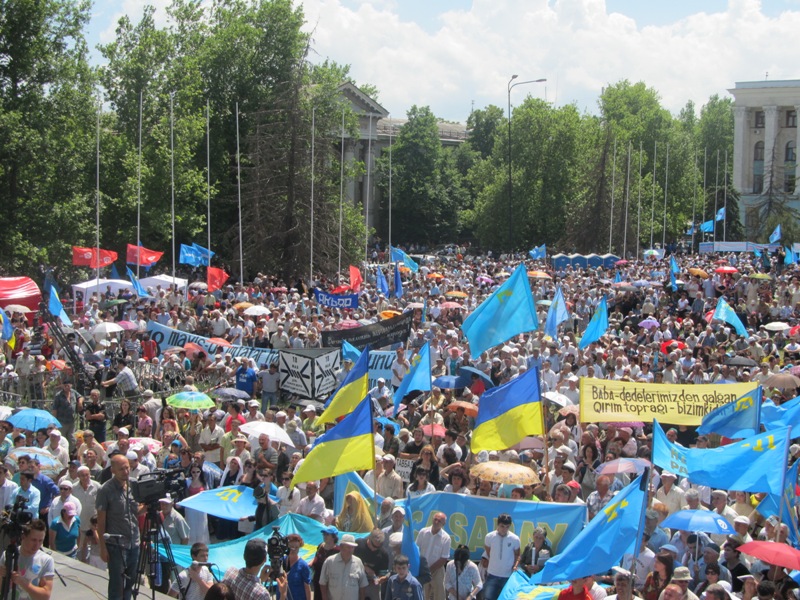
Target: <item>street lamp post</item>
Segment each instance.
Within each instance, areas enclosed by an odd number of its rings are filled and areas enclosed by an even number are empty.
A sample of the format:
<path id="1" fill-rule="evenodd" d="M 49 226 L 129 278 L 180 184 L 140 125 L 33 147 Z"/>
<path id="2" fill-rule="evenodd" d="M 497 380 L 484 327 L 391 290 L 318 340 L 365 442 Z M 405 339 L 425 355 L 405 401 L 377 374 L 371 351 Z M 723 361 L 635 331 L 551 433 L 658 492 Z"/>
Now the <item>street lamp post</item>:
<path id="1" fill-rule="evenodd" d="M 508 96 L 508 190 L 508 224 L 509 252 L 513 251 L 513 222 L 512 199 L 512 146 L 511 111 L 511 92 L 514 87 L 526 84 L 547 82 L 547 78 L 512 83 L 519 76 L 515 73 L 510 79 L 507 86 Z"/>

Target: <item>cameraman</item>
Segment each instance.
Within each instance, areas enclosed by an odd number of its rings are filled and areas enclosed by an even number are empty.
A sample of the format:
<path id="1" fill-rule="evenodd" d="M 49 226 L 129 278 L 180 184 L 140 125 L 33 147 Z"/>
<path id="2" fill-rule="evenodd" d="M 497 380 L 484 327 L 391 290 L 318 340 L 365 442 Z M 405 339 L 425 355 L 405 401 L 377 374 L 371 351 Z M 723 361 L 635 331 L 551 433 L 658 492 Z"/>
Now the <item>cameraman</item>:
<path id="1" fill-rule="evenodd" d="M 180 589 L 185 593 L 185 600 L 203 600 L 207 592 L 214 583 L 214 579 L 212 574 L 207 567 L 201 564 L 208 562 L 209 554 L 208 546 L 203 543 L 196 543 L 191 546 L 190 552 L 192 560 L 192 565 L 179 573 L 177 582 L 173 582 L 169 591 L 169 595 L 173 597 L 180 597 Z"/>
<path id="2" fill-rule="evenodd" d="M 52 592 L 55 571 L 53 558 L 41 550 L 45 537 L 46 525 L 42 520 L 36 519 L 22 527 L 22 535 L 19 550 L 17 570 L 11 573 L 11 583 L 17 586 L 20 600 L 29 600 L 33 597 L 37 600 L 49 600 Z M 5 552 L 0 557 L 0 578 L 5 579 L 6 575 L 6 560 Z"/>
<path id="3" fill-rule="evenodd" d="M 258 600 L 269 600 L 270 596 L 268 591 L 264 584 L 269 580 L 270 566 L 267 562 L 266 542 L 262 539 L 251 539 L 246 544 L 243 555 L 246 567 L 239 569 L 231 566 L 225 573 L 222 583 L 228 586 L 237 599 Z"/>

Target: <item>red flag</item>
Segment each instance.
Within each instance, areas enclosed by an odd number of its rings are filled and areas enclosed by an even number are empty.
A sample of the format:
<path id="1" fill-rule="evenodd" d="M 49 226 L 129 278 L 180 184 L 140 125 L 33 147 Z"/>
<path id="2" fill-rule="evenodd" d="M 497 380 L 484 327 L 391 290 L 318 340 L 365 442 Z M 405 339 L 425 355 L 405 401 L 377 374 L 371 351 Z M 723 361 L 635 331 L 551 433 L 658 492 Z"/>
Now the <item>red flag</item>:
<path id="1" fill-rule="evenodd" d="M 353 292 L 359 292 L 363 281 L 362 275 L 357 267 L 351 265 L 349 268 L 350 280 L 350 287 Z"/>
<path id="2" fill-rule="evenodd" d="M 90 266 L 92 268 L 100 268 L 109 266 L 117 260 L 118 254 L 113 251 L 101 249 L 99 251 L 99 260 L 95 259 L 97 254 L 96 249 L 92 249 L 93 257 Z"/>
<path id="3" fill-rule="evenodd" d="M 207 292 L 212 292 L 221 289 L 225 282 L 228 280 L 229 276 L 223 269 L 208 266 L 207 269 L 207 283 L 208 287 Z"/>
<path id="4" fill-rule="evenodd" d="M 129 264 L 138 264 L 141 266 L 149 266 L 156 263 L 160 259 L 163 254 L 164 253 L 147 249 L 141 246 L 135 246 L 128 243 L 126 262 Z"/>
<path id="5" fill-rule="evenodd" d="M 92 248 L 74 246 L 72 247 L 73 255 L 72 261 L 74 266 L 91 266 L 92 260 L 94 256 L 95 252 Z"/>

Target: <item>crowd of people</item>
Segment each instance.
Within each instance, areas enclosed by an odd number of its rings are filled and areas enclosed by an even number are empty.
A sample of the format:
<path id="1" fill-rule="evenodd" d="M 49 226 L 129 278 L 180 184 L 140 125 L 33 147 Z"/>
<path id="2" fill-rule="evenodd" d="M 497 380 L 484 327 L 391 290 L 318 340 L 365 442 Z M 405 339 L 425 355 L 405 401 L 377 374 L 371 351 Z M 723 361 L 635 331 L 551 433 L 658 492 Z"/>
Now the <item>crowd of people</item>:
<path id="1" fill-rule="evenodd" d="M 186 589 L 189 598 L 266 598 L 270 567 L 262 539 L 247 542 L 242 569 L 230 569 L 218 584 L 203 564 L 210 543 L 240 537 L 289 513 L 303 514 L 324 524 L 324 539 L 309 565 L 301 556 L 303 538 L 291 535 L 280 586 L 293 599 L 497 598 L 513 571 L 534 575 L 559 549 L 543 528 L 521 541 L 508 513 L 484 515 L 496 525 L 483 541 L 483 558 L 472 562 L 468 547 L 453 548 L 445 512 L 416 528 L 422 567 L 415 576 L 401 547 L 406 512 L 396 501 L 441 491 L 521 502 L 583 503 L 590 520 L 631 480 L 627 473 L 597 474 L 604 464 L 621 457 L 651 457 L 652 424 L 582 423 L 578 418 L 581 378 L 690 384 L 764 381 L 778 371 L 800 366 L 800 346 L 790 327 L 800 318 L 800 272 L 774 258 L 738 254 L 672 256 L 681 272 L 673 290 L 668 259 L 653 257 L 618 265 L 616 269 L 552 270 L 545 261 L 527 261 L 542 326 L 558 286 L 568 302 L 569 316 L 554 339 L 539 331 L 525 332 L 475 357 L 461 328 L 464 318 L 503 283 L 523 257 L 468 256 L 453 247 L 446 255 L 424 257 L 417 272 L 404 267 L 402 295 L 379 290 L 375 265 L 364 268 L 357 310 L 317 306 L 310 288 L 334 285 L 323 280 L 287 288 L 278 278 L 260 275 L 249 285 L 230 285 L 217 292 L 152 289 L 147 299 L 124 292 L 97 294 L 76 306 L 68 354 L 53 341 L 47 324 L 14 313 L 16 345 L 3 355 L 4 388 L 18 393 L 23 402 L 45 400 L 61 425 L 25 431 L 6 423 L 0 458 L 19 448 L 42 450 L 9 458 L 0 469 L 0 494 L 4 507 L 22 498 L 34 518 L 22 537 L 23 556 L 39 556 L 36 544 L 109 570 L 109 598 L 129 598 L 136 577 L 142 510 L 131 492 L 137 480 L 158 468 L 184 470 L 187 496 L 234 483 L 253 487 L 259 510 L 237 523 L 176 506 L 170 495 L 158 501 L 164 534 L 174 544 L 190 545 L 194 566 L 152 584 L 175 595 Z M 565 598 L 643 597 L 647 600 L 694 600 L 698 597 L 791 600 L 797 585 L 786 569 L 742 554 L 738 546 L 755 538 L 789 544 L 789 527 L 755 510 L 762 494 L 706 488 L 663 470 L 653 475 L 642 546 L 611 572 L 589 574 L 560 593 Z M 302 403 L 282 390 L 277 366 L 234 356 L 221 343 L 215 356 L 196 349 L 158 347 L 148 332 L 148 321 L 240 345 L 278 350 L 321 347 L 322 332 L 341 329 L 345 321 L 372 324 L 388 312 L 413 311 L 410 339 L 396 347 L 390 378 L 379 378 L 368 392 L 382 416 L 374 425 L 376 468 L 359 474 L 384 500 L 376 510 L 359 493 L 348 493 L 338 514 L 333 511 L 334 481 L 327 479 L 294 485 L 291 479 L 315 440 L 332 426 L 320 424 L 315 403 Z M 482 393 L 537 367 L 542 391 L 559 393 L 562 405 L 546 403 L 546 434 L 516 447 L 473 453 L 469 446 Z M 425 343 L 430 347 L 432 377 L 461 374 L 462 366 L 475 369 L 469 385 L 454 389 L 439 387 L 398 398 L 394 395 Z M 736 535 L 718 536 L 662 528 L 661 521 L 684 507 L 719 512 L 735 529 Z M 539 475 L 540 484 L 498 484 L 475 476 L 472 468 L 489 460 L 523 464 Z M 47 371 L 54 357 L 76 354 L 85 362 L 94 386 L 80 394 L 62 366 L 49 390 L 30 375 Z M 171 407 L 164 399 L 169 392 L 203 390 L 228 385 L 245 397 L 219 397 L 215 409 L 200 411 Z M 602 297 L 608 300 L 610 328 L 600 340 L 579 351 L 579 340 Z M 718 298 L 723 296 L 748 327 L 747 337 L 710 317 Z M 685 446 L 708 447 L 721 442 L 681 425 L 667 431 L 668 438 Z M 13 577 L 20 587 L 52 589 L 51 565 Z M 275 423 L 293 444 L 241 432 L 242 425 L 255 421 Z M 122 334 L 96 336 L 98 324 L 123 321 L 130 324 Z M 793 398 L 795 390 L 769 389 L 765 395 L 778 404 Z M 353 363 L 346 360 L 337 378 L 341 383 Z M 800 456 L 800 445 L 791 445 L 791 461 Z M 400 459 L 411 469 L 397 472 Z M 650 317 L 656 325 L 638 325 Z"/>

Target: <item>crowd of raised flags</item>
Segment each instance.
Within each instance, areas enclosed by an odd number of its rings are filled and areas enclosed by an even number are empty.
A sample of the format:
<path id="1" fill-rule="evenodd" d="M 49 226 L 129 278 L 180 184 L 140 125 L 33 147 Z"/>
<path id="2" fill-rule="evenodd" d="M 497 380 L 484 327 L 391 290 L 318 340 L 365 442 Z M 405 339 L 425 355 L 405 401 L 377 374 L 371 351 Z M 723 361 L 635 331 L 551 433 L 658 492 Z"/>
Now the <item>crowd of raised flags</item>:
<path id="1" fill-rule="evenodd" d="M 524 257 L 458 256 L 417 260 L 399 247 L 387 249 L 385 263 L 349 268 L 349 283 L 336 285 L 329 293 L 358 294 L 359 307 L 348 311 L 322 306 L 299 290 L 273 291 L 276 281 L 224 287 L 226 274 L 219 275 L 219 309 L 225 316 L 240 317 L 233 301 L 265 306 L 271 314 L 245 322 L 245 328 L 268 330 L 271 345 L 278 327 L 292 330 L 291 348 L 305 347 L 310 334 L 337 328 L 345 320 L 373 323 L 383 311 L 413 311 L 415 316 L 406 359 L 399 352 L 386 393 L 370 385 L 370 349 L 344 343 L 341 352 L 347 366 L 308 432 L 316 439 L 306 447 L 296 447 L 304 456 L 293 468 L 293 486 L 361 473 L 373 486 L 360 492 L 379 521 L 378 487 L 384 464 L 409 455 L 418 468 L 420 444 L 411 439 L 416 429 L 429 425 L 423 444 L 432 444 L 438 468 L 451 472 L 460 469 L 473 496 L 515 497 L 507 502 L 585 503 L 590 521 L 563 547 L 552 546 L 552 555 L 533 575 L 509 573 L 503 598 L 536 596 L 545 584 L 576 581 L 592 575 L 606 583 L 614 581 L 613 568 L 653 570 L 652 561 L 639 564 L 630 557 L 673 551 L 675 566 L 694 567 L 697 558 L 685 549 L 679 530 L 661 528 L 660 521 L 680 508 L 691 490 L 701 497 L 699 508 L 715 510 L 726 519 L 747 517 L 747 529 L 723 543 L 738 545 L 758 536 L 785 546 L 797 544 L 797 446 L 792 443 L 800 415 L 800 402 L 790 385 L 769 386 L 769 377 L 800 372 L 799 332 L 800 281 L 791 263 L 767 255 L 679 256 L 624 262 L 613 269 L 555 270 L 548 265 L 546 246 L 537 246 Z M 753 382 L 752 392 L 708 412 L 698 428 L 674 428 L 651 417 L 628 423 L 578 423 L 581 377 L 657 385 L 662 382 L 699 386 L 698 393 L 714 394 L 727 382 Z M 401 551 L 410 555 L 413 575 L 420 575 L 426 548 L 416 547 L 413 535 L 429 525 L 431 516 L 414 512 L 417 496 L 404 483 L 402 495 L 391 499 L 407 511 Z M 130 267 L 127 272 L 137 296 L 129 309 L 89 317 L 121 320 L 142 309 L 138 322 L 157 317 L 160 310 L 198 312 L 189 292 L 185 306 L 163 306 L 163 299 L 142 288 Z M 471 470 L 494 460 L 536 472 L 542 482 L 529 488 L 472 477 Z M 208 279 L 213 277 L 209 250 L 195 245 L 181 247 L 181 263 L 207 267 Z M 786 579 L 790 570 L 770 571 L 770 563 L 750 554 L 747 567 L 756 577 Z M 68 315 L 55 290 L 50 291 L 49 311 L 70 326 L 87 315 Z M 443 389 L 445 378 L 460 375 L 463 366 L 480 373 L 469 385 Z M 153 251 L 131 245 L 127 255 L 142 266 L 158 261 Z M 474 405 L 474 416 L 457 422 L 448 406 L 454 400 Z M 651 460 L 646 470 L 634 476 L 613 461 Z M 26 343 L 11 330 L 12 317 L 0 311 L 4 341 Z M 80 259 L 99 264 L 94 249 L 75 249 Z M 665 477 L 679 479 L 680 503 L 664 483 Z M 399 437 L 398 456 L 383 458 L 393 437 Z M 439 425 L 464 442 L 445 440 L 434 428 Z M 605 492 L 597 484 L 605 468 L 612 481 Z M 712 497 L 724 492 L 726 512 L 713 504 Z M 704 583 L 706 573 L 692 573 L 693 585 Z M 454 464 L 441 451 L 459 448 Z M 483 514 L 489 532 L 498 514 Z M 442 308 L 445 301 L 459 301 L 460 308 Z M 414 403 L 420 415 L 409 417 L 408 405 Z M 736 492 L 745 493 L 748 501 L 736 503 Z M 328 506 L 328 523 L 338 515 Z M 528 531 L 521 550 L 533 539 Z M 381 435 L 390 426 L 396 436 Z M 455 521 L 444 528 L 455 534 Z"/>

